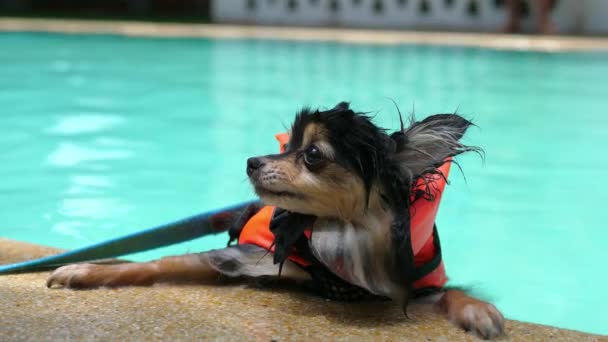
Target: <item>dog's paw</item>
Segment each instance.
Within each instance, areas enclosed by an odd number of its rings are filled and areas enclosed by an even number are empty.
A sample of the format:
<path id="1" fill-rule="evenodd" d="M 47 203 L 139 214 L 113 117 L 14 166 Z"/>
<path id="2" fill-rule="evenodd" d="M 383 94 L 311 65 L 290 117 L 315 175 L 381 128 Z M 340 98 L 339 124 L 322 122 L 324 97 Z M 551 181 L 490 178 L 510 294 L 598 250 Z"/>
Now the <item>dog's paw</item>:
<path id="1" fill-rule="evenodd" d="M 71 265 L 63 266 L 53 271 L 47 280 L 46 285 L 49 288 L 57 287 L 62 288 L 70 288 L 77 289 L 94 288 L 106 285 L 110 282 L 106 275 L 105 278 L 103 270 L 106 266 L 102 265 L 88 264 L 73 264 Z"/>
<path id="2" fill-rule="evenodd" d="M 498 337 L 504 333 L 504 324 L 505 320 L 502 314 L 498 311 L 494 305 L 479 300 L 475 300 L 453 309 L 453 311 L 448 313 L 451 320 L 466 331 L 470 331 L 484 339 L 490 339 Z"/>

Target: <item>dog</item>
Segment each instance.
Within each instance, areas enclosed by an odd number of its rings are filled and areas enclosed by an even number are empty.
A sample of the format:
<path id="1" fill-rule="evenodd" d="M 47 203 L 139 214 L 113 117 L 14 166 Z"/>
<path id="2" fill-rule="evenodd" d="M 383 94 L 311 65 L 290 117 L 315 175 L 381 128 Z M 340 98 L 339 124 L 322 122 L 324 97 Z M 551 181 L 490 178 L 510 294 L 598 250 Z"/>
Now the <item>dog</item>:
<path id="1" fill-rule="evenodd" d="M 303 109 L 297 114 L 282 153 L 248 159 L 246 172 L 256 193 L 264 204 L 272 207 L 269 229 L 274 237 L 271 246 L 262 246 L 240 240 L 237 245 L 202 253 L 168 257 L 149 262 L 105 265 L 93 264 L 77 264 L 60 267 L 51 274 L 47 282 L 47 287 L 84 288 L 151 285 L 162 282 L 190 281 L 213 282 L 220 276 L 231 278 L 278 278 L 309 285 L 327 298 L 346 300 L 359 300 L 365 297 L 381 297 L 393 300 L 405 310 L 410 299 L 422 296 L 428 298 L 456 325 L 483 338 L 493 338 L 504 334 L 504 318 L 494 305 L 475 298 L 458 289 L 447 288 L 442 264 L 436 262 L 430 272 L 435 274 L 435 281 L 419 287 L 418 256 L 413 250 L 413 219 L 417 214 L 410 211 L 418 203 L 433 202 L 435 195 L 432 179 L 446 178 L 442 168 L 459 154 L 480 149 L 462 144 L 460 140 L 472 123 L 457 114 L 437 114 L 420 121 L 412 120 L 406 128 L 402 119 L 400 129 L 390 134 L 374 124 L 367 114 L 353 111 L 348 103 L 343 102 L 328 110 Z M 438 236 L 435 229 L 433 236 L 434 259 L 440 257 Z M 233 237 L 243 235 L 239 224 Z M 239 221 L 251 221 L 252 214 Z"/>

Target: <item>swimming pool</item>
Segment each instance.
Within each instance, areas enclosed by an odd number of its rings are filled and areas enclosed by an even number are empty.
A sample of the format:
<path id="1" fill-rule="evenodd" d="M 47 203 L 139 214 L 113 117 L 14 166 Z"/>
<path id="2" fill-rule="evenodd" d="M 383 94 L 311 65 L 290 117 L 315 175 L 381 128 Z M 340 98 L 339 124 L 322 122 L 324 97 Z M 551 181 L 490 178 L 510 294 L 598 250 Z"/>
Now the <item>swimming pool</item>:
<path id="1" fill-rule="evenodd" d="M 376 122 L 388 127 L 397 127 L 398 119 L 392 98 L 408 113 L 415 106 L 418 116 L 455 111 L 473 118 L 480 128 L 471 130 L 466 141 L 484 147 L 487 157 L 484 164 L 475 156 L 460 157 L 467 181 L 454 169 L 438 218 L 447 268 L 453 284 L 470 286 L 497 304 L 509 318 L 598 333 L 608 334 L 608 294 L 602 289 L 608 278 L 605 272 L 608 213 L 603 206 L 608 200 L 603 177 L 608 169 L 608 153 L 602 150 L 608 139 L 607 97 L 608 53 L 562 53 L 510 52 L 481 49 L 406 45 L 378 46 L 257 40 L 162 39 L 108 36 L 14 33 L 0 33 L 0 77 L 0 180 L 1 236 L 64 248 L 76 248 L 211 209 L 254 198 L 244 173 L 246 157 L 276 151 L 273 133 L 283 131 L 301 105 L 332 106 L 340 100 L 350 100 L 354 108 L 377 113 Z M 224 246 L 227 237 L 216 236 L 133 256 L 136 260 Z"/>

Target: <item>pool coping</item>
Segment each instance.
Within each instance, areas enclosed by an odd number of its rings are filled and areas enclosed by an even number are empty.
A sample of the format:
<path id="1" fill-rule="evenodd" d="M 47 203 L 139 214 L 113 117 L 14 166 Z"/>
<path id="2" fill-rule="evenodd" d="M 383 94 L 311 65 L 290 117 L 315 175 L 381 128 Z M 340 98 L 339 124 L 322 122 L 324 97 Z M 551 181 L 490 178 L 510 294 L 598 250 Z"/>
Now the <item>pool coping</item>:
<path id="1" fill-rule="evenodd" d="M 212 340 L 260 340 L 264 341 L 309 340 L 313 337 L 320 340 L 339 340 L 472 341 L 478 340 L 455 327 L 438 314 L 421 305 L 413 305 L 408 308 L 411 319 L 405 319 L 397 306 L 387 306 L 387 302 L 355 303 L 332 302 L 294 291 L 259 289 L 233 285 L 217 286 L 193 285 L 170 285 L 147 287 L 134 287 L 88 291 L 48 290 L 44 285 L 48 272 L 0 275 L 0 298 L 4 310 L 0 310 L 0 340 L 150 340 L 192 340 L 202 338 Z M 506 324 L 506 336 L 499 340 L 530 341 L 608 341 L 608 337 L 553 327 L 510 320 Z M 0 264 L 22 261 L 58 253 L 56 249 L 0 238 Z"/>
<path id="2" fill-rule="evenodd" d="M 336 42 L 356 44 L 390 45 L 409 44 L 474 47 L 505 50 L 552 52 L 575 51 L 608 51 L 608 38 L 598 37 L 523 35 L 486 33 L 379 30 L 342 28 L 294 27 L 249 26 L 243 25 L 164 23 L 130 21 L 112 21 L 69 19 L 41 19 L 6 17 L 0 17 L 0 32 L 50 32 L 74 34 L 111 34 L 142 37 L 192 38 L 259 39 Z"/>

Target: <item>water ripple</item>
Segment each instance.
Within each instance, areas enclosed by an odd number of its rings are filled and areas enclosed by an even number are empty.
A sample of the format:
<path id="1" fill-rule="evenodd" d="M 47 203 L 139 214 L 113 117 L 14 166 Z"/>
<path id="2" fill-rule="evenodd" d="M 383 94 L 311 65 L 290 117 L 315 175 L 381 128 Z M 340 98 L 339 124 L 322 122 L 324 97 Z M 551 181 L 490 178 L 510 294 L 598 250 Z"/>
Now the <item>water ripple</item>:
<path id="1" fill-rule="evenodd" d="M 59 146 L 48 155 L 46 162 L 49 165 L 57 167 L 72 167 L 81 164 L 90 162 L 122 159 L 126 159 L 131 156 L 131 152 L 127 150 L 117 149 L 104 149 L 86 147 L 70 142 L 59 143 Z"/>
<path id="2" fill-rule="evenodd" d="M 57 123 L 48 129 L 49 133 L 61 135 L 74 135 L 92 133 L 110 129 L 122 124 L 126 121 L 123 117 L 116 115 L 102 114 L 91 114 L 83 113 L 83 114 L 63 116 L 59 119 Z"/>

